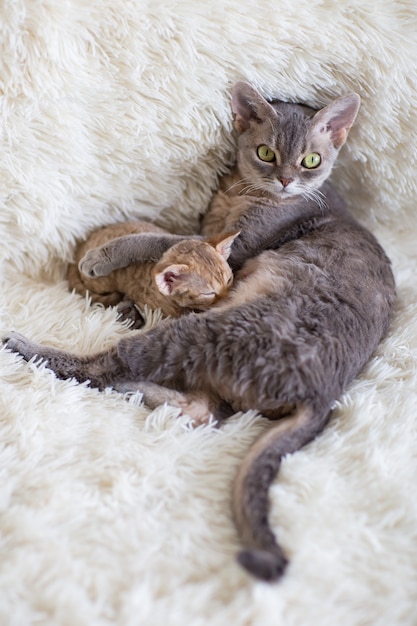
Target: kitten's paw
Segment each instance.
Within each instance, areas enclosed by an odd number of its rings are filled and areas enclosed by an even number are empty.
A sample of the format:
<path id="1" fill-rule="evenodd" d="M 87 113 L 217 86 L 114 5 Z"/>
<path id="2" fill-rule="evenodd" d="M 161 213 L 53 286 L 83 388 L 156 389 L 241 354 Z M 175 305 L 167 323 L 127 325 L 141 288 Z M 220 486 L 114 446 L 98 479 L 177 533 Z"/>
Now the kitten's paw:
<path id="1" fill-rule="evenodd" d="M 124 300 L 118 304 L 117 308 L 118 314 L 119 312 L 118 320 L 121 321 L 129 320 L 133 322 L 130 328 L 135 329 L 139 329 L 144 325 L 145 321 L 139 310 L 136 306 L 133 301 L 129 300 Z"/>
<path id="2" fill-rule="evenodd" d="M 38 345 L 31 341 L 21 334 L 13 331 L 10 332 L 2 337 L 2 342 L 6 348 L 23 356 L 25 360 L 29 360 L 37 354 Z"/>
<path id="3" fill-rule="evenodd" d="M 109 275 L 115 268 L 114 267 L 111 260 L 106 252 L 105 246 L 100 248 L 94 248 L 88 251 L 84 257 L 80 261 L 78 267 L 80 272 L 90 277 L 96 277 Z"/>

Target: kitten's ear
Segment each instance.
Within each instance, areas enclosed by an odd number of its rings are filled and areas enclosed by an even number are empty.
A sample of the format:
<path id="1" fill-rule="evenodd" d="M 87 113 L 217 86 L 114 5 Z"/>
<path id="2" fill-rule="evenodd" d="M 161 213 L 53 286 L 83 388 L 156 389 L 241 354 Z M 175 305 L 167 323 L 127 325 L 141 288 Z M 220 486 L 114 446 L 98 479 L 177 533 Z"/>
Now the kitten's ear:
<path id="1" fill-rule="evenodd" d="M 357 93 L 352 93 L 337 99 L 316 113 L 313 118 L 313 122 L 316 130 L 320 133 L 329 133 L 332 143 L 336 149 L 340 149 L 347 139 L 349 131 L 355 120 L 360 106 L 360 97 Z"/>
<path id="2" fill-rule="evenodd" d="M 265 118 L 273 116 L 275 118 L 277 114 L 274 109 L 263 97 L 256 89 L 247 83 L 243 82 L 237 82 L 232 91 L 232 109 L 234 117 L 234 126 L 239 133 L 244 132 L 249 126 L 251 122 L 261 123 Z"/>
<path id="3" fill-rule="evenodd" d="M 157 286 L 159 290 L 163 295 L 167 296 L 171 295 L 172 291 L 176 285 L 180 281 L 184 274 L 189 271 L 189 266 L 185 264 L 174 264 L 167 266 L 163 271 L 155 273 L 155 279 Z"/>
<path id="4" fill-rule="evenodd" d="M 206 241 L 214 247 L 219 254 L 223 257 L 226 262 L 229 257 L 231 252 L 231 247 L 234 241 L 240 233 L 240 231 L 235 231 L 231 232 L 221 233 L 211 237 Z"/>

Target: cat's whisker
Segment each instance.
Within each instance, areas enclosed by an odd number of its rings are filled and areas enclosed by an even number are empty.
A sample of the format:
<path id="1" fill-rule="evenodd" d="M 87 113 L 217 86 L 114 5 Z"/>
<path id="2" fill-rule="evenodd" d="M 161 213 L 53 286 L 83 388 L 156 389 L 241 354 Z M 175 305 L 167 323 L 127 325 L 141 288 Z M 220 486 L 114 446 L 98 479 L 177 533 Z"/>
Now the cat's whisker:
<path id="1" fill-rule="evenodd" d="M 268 191 L 267 186 L 263 185 L 265 184 L 255 183 L 257 184 L 253 184 L 251 188 L 250 187 L 251 191 L 256 191 L 261 192 L 262 195 L 265 195 L 267 192 Z"/>
<path id="2" fill-rule="evenodd" d="M 314 201 L 323 213 L 328 207 L 324 194 L 320 190 L 316 189 L 310 189 L 304 188 L 302 193 L 302 197 Z"/>
<path id="3" fill-rule="evenodd" d="M 272 132 L 275 136 L 276 130 L 273 123 L 272 119 L 268 119 L 268 121 L 271 127 Z"/>
<path id="4" fill-rule="evenodd" d="M 314 195 L 317 203 L 320 209 L 324 212 L 329 209 L 326 199 L 326 197 L 323 192 L 322 192 L 318 189 L 314 191 Z"/>
<path id="5" fill-rule="evenodd" d="M 255 191 L 259 191 L 264 192 L 264 184 L 244 178 L 242 178 L 235 182 L 227 188 L 225 193 L 229 193 L 233 189 L 240 186 L 241 188 L 238 193 L 241 195 Z"/>
<path id="6" fill-rule="evenodd" d="M 309 200 L 311 200 L 319 207 L 322 212 L 323 210 L 322 206 L 314 194 L 310 191 L 306 191 L 301 195 L 305 198 Z"/>
<path id="7" fill-rule="evenodd" d="M 263 194 L 265 194 L 265 184 L 254 181 L 252 182 L 248 180 L 245 182 L 247 182 L 246 186 L 242 188 L 243 189 L 239 191 L 239 195 L 249 194 L 252 192 L 260 191 Z"/>
<path id="8" fill-rule="evenodd" d="M 245 183 L 246 182 L 244 178 L 242 178 L 234 183 L 228 187 L 225 191 L 226 194 L 230 192 L 233 189 Z"/>

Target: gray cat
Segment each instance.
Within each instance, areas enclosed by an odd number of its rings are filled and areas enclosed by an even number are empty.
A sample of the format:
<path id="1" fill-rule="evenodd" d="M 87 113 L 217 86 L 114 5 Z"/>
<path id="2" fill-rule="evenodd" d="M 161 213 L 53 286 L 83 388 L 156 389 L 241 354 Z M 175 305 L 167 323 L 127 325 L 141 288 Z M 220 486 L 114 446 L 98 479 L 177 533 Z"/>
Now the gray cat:
<path id="1" fill-rule="evenodd" d="M 205 405 L 204 414 L 224 415 L 253 408 L 276 422 L 254 443 L 240 469 L 233 488 L 233 513 L 244 547 L 238 560 L 252 575 L 265 580 L 276 580 L 284 571 L 287 561 L 268 523 L 268 490 L 277 473 L 283 456 L 301 448 L 323 430 L 330 416 L 332 405 L 369 359 L 388 329 L 396 289 L 389 260 L 375 238 L 349 215 L 340 197 L 325 181 L 357 115 L 360 99 L 355 93 L 339 98 L 318 112 L 303 106 L 266 100 L 250 85 L 238 82 L 233 91 L 232 106 L 238 138 L 236 168 L 222 180 L 203 222 L 203 233 L 240 230 L 228 261 L 236 272 L 234 288 L 217 308 L 166 322 L 148 332 L 129 336 L 107 351 L 94 355 L 78 356 L 36 344 L 14 333 L 3 339 L 7 347 L 29 359 L 38 354 L 60 378 L 74 377 L 101 389 L 108 386 L 126 390 L 148 383 L 159 398 L 164 398 L 162 384 L 186 403 L 188 397 Z M 90 276 L 103 275 L 134 261 L 157 260 L 180 236 L 130 235 L 91 251 L 81 260 L 80 269 Z"/>

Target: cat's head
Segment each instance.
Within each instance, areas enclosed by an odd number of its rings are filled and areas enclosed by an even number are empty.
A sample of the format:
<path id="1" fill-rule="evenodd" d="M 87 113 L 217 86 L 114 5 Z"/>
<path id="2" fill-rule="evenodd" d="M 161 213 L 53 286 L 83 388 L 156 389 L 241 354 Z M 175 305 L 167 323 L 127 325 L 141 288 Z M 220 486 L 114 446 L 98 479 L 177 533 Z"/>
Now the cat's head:
<path id="1" fill-rule="evenodd" d="M 269 102 L 254 88 L 246 83 L 240 82 L 235 85 L 232 95 L 232 108 L 234 116 L 234 125 L 238 133 L 238 166 L 248 192 L 254 191 L 269 192 L 283 201 L 299 194 L 309 196 L 322 185 L 329 175 L 340 149 L 345 142 L 359 109 L 360 99 L 358 95 L 353 93 L 340 97 L 319 111 L 315 111 L 306 106 L 275 101 Z"/>
<path id="2" fill-rule="evenodd" d="M 233 273 L 227 261 L 231 251 L 231 245 L 240 232 L 229 232 L 202 239 L 189 239 L 181 241 L 167 250 L 154 269 L 154 277 L 159 291 L 165 296 L 174 300 L 176 304 L 184 308 L 203 309 L 209 307 L 222 298 L 226 296 L 233 282 Z"/>

